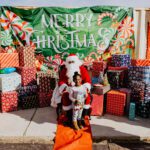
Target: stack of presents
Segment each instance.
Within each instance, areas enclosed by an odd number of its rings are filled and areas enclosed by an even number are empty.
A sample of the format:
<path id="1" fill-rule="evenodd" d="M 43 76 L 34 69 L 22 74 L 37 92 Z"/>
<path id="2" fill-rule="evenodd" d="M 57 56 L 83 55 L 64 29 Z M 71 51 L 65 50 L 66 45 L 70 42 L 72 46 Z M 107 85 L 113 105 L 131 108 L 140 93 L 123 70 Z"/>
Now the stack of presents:
<path id="1" fill-rule="evenodd" d="M 39 107 L 45 107 L 50 105 L 50 104 L 52 93 L 57 81 L 57 78 L 53 76 L 50 74 L 43 72 L 37 72 L 36 70 L 35 63 L 34 48 L 26 46 L 26 47 L 21 46 L 21 47 L 16 48 L 18 49 L 14 51 L 7 50 L 5 51 L 1 51 L 0 56 L 0 108 L 2 112 L 9 112 L 17 110 L 21 108 L 21 109 L 25 109 Z"/>
<path id="2" fill-rule="evenodd" d="M 129 54 L 114 54 L 111 58 L 111 63 L 107 63 L 103 61 L 95 62 L 91 65 L 90 72 L 91 70 L 92 86 L 92 92 L 93 100 L 91 106 L 92 104 L 92 115 L 98 116 L 102 116 L 105 113 L 111 114 L 113 115 L 122 116 L 126 115 L 133 121 L 136 115 L 145 118 L 150 118 L 150 60 L 131 59 Z"/>

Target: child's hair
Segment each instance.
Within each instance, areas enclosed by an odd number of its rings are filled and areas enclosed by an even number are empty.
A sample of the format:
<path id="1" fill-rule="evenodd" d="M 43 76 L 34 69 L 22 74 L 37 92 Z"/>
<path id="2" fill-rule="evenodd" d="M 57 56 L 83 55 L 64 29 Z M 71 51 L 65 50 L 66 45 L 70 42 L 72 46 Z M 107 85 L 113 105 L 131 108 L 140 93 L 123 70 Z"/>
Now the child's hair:
<path id="1" fill-rule="evenodd" d="M 75 72 L 73 76 L 73 80 L 75 80 L 77 76 L 81 76 L 80 77 L 82 76 L 77 72 Z"/>

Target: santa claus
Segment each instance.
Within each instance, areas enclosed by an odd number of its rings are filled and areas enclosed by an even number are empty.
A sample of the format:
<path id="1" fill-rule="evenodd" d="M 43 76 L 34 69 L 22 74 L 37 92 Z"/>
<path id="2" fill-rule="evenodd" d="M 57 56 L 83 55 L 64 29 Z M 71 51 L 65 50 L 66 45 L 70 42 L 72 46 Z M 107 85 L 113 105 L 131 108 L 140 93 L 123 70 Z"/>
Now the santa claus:
<path id="1" fill-rule="evenodd" d="M 58 85 L 55 89 L 53 93 L 53 96 L 51 102 L 52 102 L 51 105 L 53 106 L 61 106 L 60 103 L 62 104 L 62 108 L 66 115 L 68 119 L 71 119 L 72 102 L 69 98 L 69 93 L 67 92 L 67 88 L 74 85 L 73 78 L 74 73 L 77 72 L 81 75 L 82 81 L 82 85 L 84 85 L 89 93 L 88 96 L 85 101 L 83 113 L 83 117 L 86 115 L 90 115 L 91 110 L 90 105 L 91 100 L 90 95 L 91 84 L 91 80 L 87 70 L 83 65 L 81 60 L 74 54 L 70 54 L 66 59 L 65 65 L 63 69 L 61 70 Z M 59 110 L 58 110 L 59 108 L 57 107 L 57 114 Z"/>

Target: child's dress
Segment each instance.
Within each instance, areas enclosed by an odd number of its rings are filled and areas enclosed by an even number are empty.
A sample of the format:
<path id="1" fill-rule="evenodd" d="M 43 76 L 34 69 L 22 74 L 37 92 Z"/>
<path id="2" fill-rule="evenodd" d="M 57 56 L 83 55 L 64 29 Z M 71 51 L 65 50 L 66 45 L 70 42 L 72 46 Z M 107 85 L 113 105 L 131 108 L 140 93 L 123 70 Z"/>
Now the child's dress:
<path id="1" fill-rule="evenodd" d="M 70 99 L 73 103 L 73 121 L 81 120 L 83 108 L 84 103 L 87 95 L 87 91 L 85 87 L 82 85 L 80 86 L 76 86 L 70 87 L 69 92 L 69 97 Z M 77 101 L 76 105 L 75 102 L 75 101 Z"/>

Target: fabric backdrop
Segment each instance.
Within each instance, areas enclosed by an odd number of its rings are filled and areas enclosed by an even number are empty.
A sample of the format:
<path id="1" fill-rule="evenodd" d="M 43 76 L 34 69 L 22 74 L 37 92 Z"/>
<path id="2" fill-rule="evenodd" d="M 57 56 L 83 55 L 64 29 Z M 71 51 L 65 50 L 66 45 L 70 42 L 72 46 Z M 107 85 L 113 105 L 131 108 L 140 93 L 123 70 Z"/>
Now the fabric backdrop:
<path id="1" fill-rule="evenodd" d="M 105 60 L 112 54 L 117 53 L 128 53 L 134 56 L 134 39 L 133 10 L 132 8 L 109 6 L 93 6 L 95 7 L 71 8 L 49 7 L 44 7 L 33 9 L 28 10 L 11 7 L 0 7 L 0 18 L 1 30 L 0 34 L 1 46 L 4 47 L 11 46 L 15 47 L 21 45 L 33 45 L 41 49 L 43 53 L 46 57 L 49 56 L 49 59 L 65 59 L 69 53 L 77 53 L 82 60 L 83 58 L 85 62 L 90 62 L 94 60 L 98 60 L 102 58 Z"/>

